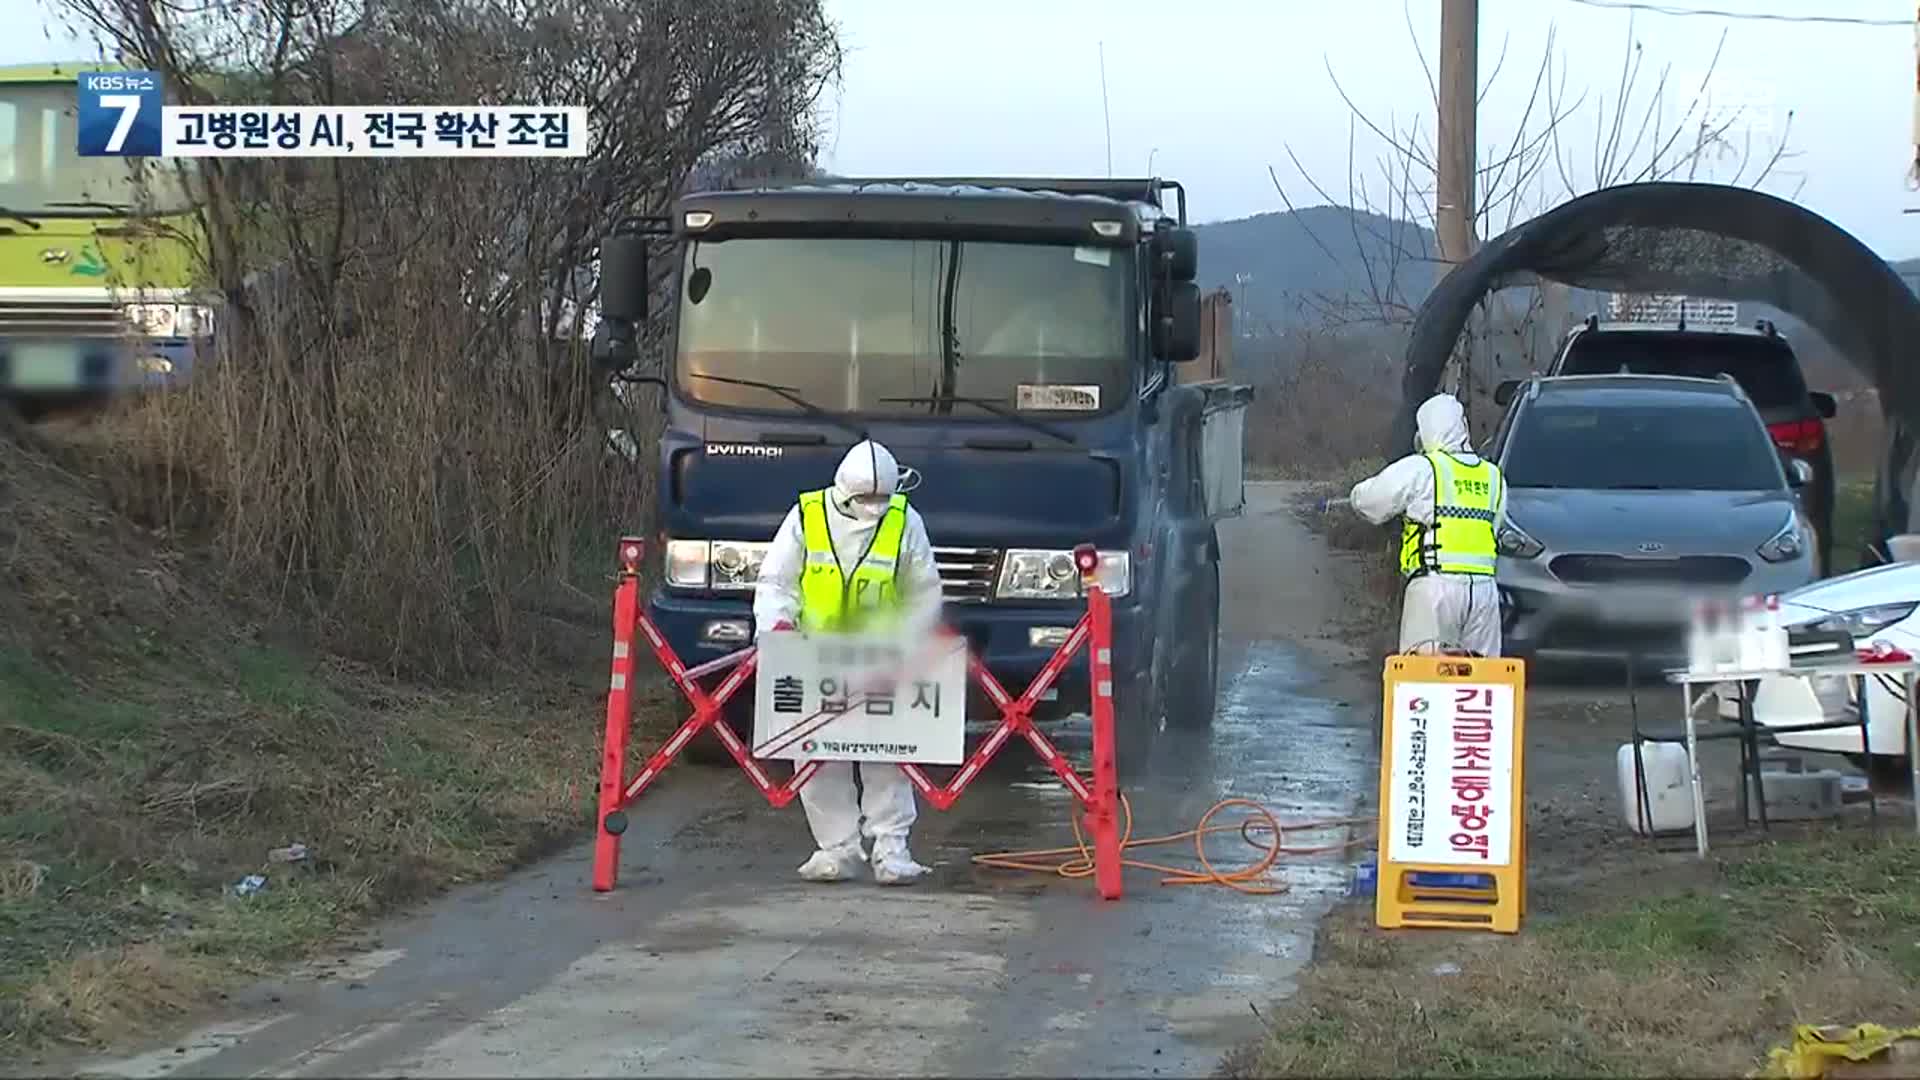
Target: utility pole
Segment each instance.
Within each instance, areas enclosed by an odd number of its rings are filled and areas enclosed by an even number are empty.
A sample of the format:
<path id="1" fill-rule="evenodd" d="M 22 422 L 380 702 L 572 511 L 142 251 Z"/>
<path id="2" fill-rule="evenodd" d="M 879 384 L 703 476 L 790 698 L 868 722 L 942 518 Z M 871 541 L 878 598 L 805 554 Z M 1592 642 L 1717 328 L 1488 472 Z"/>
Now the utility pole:
<path id="1" fill-rule="evenodd" d="M 1438 89 L 1436 207 L 1436 232 L 1445 274 L 1472 256 L 1475 226 L 1477 74 L 1477 28 L 1478 0 L 1442 0 Z M 1470 410 L 1471 330 L 1457 356 L 1453 391 Z"/>
<path id="2" fill-rule="evenodd" d="M 1441 258 L 1452 267 L 1472 255 L 1475 208 L 1477 67 L 1477 0 L 1443 0 L 1438 85 L 1438 163 L 1436 221 Z"/>
<path id="3" fill-rule="evenodd" d="M 1917 5 L 1915 29 L 1916 71 L 1916 88 L 1914 104 L 1912 139 L 1914 143 L 1913 164 L 1908 176 L 1909 188 L 1920 188 L 1920 5 Z M 1920 212 L 1914 209 L 1909 209 L 1902 212 L 1909 213 Z"/>

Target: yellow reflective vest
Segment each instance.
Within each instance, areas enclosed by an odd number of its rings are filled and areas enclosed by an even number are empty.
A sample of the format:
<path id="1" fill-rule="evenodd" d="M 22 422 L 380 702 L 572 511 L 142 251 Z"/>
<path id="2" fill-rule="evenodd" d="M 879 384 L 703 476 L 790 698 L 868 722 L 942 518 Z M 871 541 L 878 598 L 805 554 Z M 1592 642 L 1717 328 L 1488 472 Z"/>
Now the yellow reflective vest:
<path id="1" fill-rule="evenodd" d="M 828 491 L 824 489 L 803 493 L 798 500 L 806 554 L 801 583 L 800 628 L 812 632 L 857 632 L 897 617 L 899 609 L 896 575 L 906 525 L 907 497 L 895 494 L 850 577 L 843 573 L 826 518 Z"/>
<path id="2" fill-rule="evenodd" d="M 1442 451 L 1424 454 L 1434 471 L 1434 520 L 1431 526 L 1404 519 L 1399 568 L 1408 579 L 1433 572 L 1475 575 L 1494 574 L 1497 551 L 1495 523 L 1504 498 L 1504 482 L 1497 467 L 1484 459 L 1475 464 L 1465 463 Z"/>

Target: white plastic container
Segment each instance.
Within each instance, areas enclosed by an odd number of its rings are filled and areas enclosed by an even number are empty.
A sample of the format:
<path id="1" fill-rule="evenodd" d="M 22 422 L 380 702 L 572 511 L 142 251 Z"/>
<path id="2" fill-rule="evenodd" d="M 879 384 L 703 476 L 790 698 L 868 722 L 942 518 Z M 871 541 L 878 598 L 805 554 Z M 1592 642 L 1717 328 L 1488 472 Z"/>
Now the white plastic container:
<path id="1" fill-rule="evenodd" d="M 1764 624 L 1767 642 L 1766 656 L 1768 670 L 1783 671 L 1791 667 L 1792 663 L 1789 632 L 1784 622 L 1778 595 L 1769 595 L 1766 600 L 1766 609 Z"/>
<path id="2" fill-rule="evenodd" d="M 1708 634 L 1712 643 L 1714 660 L 1713 671 L 1722 673 L 1738 671 L 1739 667 L 1738 609 L 1736 604 L 1716 602 L 1710 603 L 1708 619 Z"/>
<path id="3" fill-rule="evenodd" d="M 1739 671 L 1750 672 L 1769 670 L 1771 664 L 1771 645 L 1766 626 L 1766 609 L 1764 597 L 1748 597 L 1741 602 L 1739 616 Z"/>
<path id="4" fill-rule="evenodd" d="M 1708 622 L 1708 607 L 1705 602 L 1697 601 L 1692 604 L 1686 642 L 1689 671 L 1694 674 L 1710 673 L 1716 670 L 1713 653 L 1713 643 Z"/>
<path id="5" fill-rule="evenodd" d="M 1617 751 L 1616 762 L 1623 817 L 1629 829 L 1642 836 L 1651 831 L 1678 831 L 1692 828 L 1694 824 L 1693 803 L 1689 784 L 1686 750 L 1681 744 L 1647 742 L 1640 746 L 1645 773 L 1647 813 L 1643 813 L 1636 780 L 1634 749 L 1631 743 L 1622 744 Z M 1649 817 L 1652 830 L 1647 827 Z"/>

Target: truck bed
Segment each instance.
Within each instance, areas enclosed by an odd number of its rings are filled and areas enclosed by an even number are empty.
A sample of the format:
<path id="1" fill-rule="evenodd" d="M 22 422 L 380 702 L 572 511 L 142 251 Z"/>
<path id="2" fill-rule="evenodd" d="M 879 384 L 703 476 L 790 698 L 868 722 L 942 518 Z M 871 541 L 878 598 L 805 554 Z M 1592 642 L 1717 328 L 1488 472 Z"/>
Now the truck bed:
<path id="1" fill-rule="evenodd" d="M 1200 448 L 1202 485 L 1207 516 L 1210 521 L 1241 515 L 1245 504 L 1244 477 L 1244 436 L 1246 411 L 1255 394 L 1251 385 L 1228 384 L 1223 378 L 1187 384 L 1190 388 L 1204 394 Z"/>

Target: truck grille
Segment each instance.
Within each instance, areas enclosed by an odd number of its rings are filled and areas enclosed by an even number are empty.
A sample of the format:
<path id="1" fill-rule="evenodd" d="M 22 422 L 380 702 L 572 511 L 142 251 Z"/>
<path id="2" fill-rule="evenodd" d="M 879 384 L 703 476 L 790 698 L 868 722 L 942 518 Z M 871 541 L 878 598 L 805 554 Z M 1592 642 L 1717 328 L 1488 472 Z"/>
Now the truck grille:
<path id="1" fill-rule="evenodd" d="M 1559 556 L 1552 560 L 1551 571 L 1563 582 L 1582 585 L 1627 584 L 1732 585 L 1745 580 L 1751 572 L 1751 566 L 1745 559 L 1729 556 L 1684 556 L 1672 558 L 1628 558 L 1616 555 L 1580 554 Z"/>
<path id="2" fill-rule="evenodd" d="M 0 333 L 16 336 L 105 337 L 120 337 L 127 334 L 128 328 L 118 308 L 106 301 L 68 302 L 37 300 L 0 300 Z"/>
<path id="3" fill-rule="evenodd" d="M 944 600 L 949 603 L 972 604 L 986 603 L 990 600 L 1000 561 L 1000 550 L 992 548 L 935 548 L 934 555 L 942 581 Z"/>

